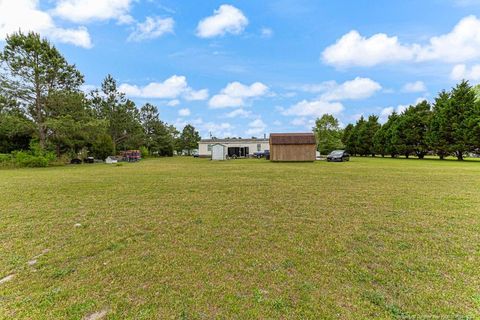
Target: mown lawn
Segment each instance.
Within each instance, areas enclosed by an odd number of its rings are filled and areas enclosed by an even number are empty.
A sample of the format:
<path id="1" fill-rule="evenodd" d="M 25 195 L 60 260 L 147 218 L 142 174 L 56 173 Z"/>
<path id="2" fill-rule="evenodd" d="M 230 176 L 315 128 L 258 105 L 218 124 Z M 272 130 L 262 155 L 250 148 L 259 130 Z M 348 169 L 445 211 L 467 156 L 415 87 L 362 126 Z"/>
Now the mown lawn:
<path id="1" fill-rule="evenodd" d="M 10 281 L 0 281 L 0 319 L 81 319 L 96 312 L 106 314 L 105 319 L 362 319 L 366 318 L 457 319 L 480 318 L 480 162 L 355 158 L 348 163 L 271 163 L 264 160 L 240 160 L 220 162 L 189 158 L 169 158 L 122 165 L 88 165 L 35 169 L 0 170 L 0 279 L 12 274 Z"/>

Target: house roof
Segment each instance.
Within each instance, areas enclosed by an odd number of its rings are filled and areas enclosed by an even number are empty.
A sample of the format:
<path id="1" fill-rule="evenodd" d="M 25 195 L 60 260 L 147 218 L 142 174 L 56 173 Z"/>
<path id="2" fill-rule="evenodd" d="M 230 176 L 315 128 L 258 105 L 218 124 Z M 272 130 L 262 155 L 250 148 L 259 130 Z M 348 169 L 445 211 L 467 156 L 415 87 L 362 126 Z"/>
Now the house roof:
<path id="1" fill-rule="evenodd" d="M 229 138 L 231 139 L 203 139 L 199 142 L 202 143 L 207 143 L 211 144 L 216 143 L 263 143 L 261 142 L 268 143 L 269 141 L 269 139 L 258 138 L 259 139 L 245 139 L 233 138 L 235 139 Z"/>
<path id="2" fill-rule="evenodd" d="M 312 144 L 316 144 L 315 134 L 311 133 L 271 133 L 270 136 L 270 143 L 273 145 L 293 145 Z"/>

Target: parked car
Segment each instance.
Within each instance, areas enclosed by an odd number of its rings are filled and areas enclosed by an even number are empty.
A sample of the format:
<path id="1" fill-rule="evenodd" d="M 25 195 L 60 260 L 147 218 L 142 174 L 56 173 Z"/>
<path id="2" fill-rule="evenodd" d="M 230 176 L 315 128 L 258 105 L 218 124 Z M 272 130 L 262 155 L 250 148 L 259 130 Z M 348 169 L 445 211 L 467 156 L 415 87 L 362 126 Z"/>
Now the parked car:
<path id="1" fill-rule="evenodd" d="M 345 150 L 334 150 L 336 151 L 332 151 L 327 157 L 327 161 L 329 162 L 333 161 L 338 162 L 348 161 L 350 160 L 350 156 L 349 155 Z"/>
<path id="2" fill-rule="evenodd" d="M 94 157 L 86 157 L 83 161 L 84 163 L 93 164 L 95 161 Z"/>
<path id="3" fill-rule="evenodd" d="M 265 151 L 254 152 L 253 156 L 257 158 L 263 158 L 265 157 L 266 159 L 268 155 L 268 158 L 270 154 L 269 150 L 263 150 Z"/>
<path id="4" fill-rule="evenodd" d="M 81 164 L 82 162 L 82 160 L 77 158 L 75 158 L 71 160 L 70 163 L 71 164 Z"/>
<path id="5" fill-rule="evenodd" d="M 192 155 L 194 158 L 198 158 L 199 157 L 199 153 L 197 152 L 193 152 Z"/>

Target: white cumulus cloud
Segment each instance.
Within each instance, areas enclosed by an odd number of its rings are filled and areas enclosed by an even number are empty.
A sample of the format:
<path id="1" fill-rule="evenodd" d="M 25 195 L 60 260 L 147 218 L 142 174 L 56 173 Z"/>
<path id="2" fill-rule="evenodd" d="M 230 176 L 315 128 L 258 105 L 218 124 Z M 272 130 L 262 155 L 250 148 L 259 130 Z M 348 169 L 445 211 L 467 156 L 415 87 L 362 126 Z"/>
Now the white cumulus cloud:
<path id="1" fill-rule="evenodd" d="M 223 122 L 219 123 L 215 122 L 204 122 L 199 119 L 200 121 L 196 123 L 196 126 L 199 130 L 201 132 L 202 136 L 209 136 L 211 135 L 218 138 L 231 137 L 235 136 L 234 132 L 233 131 L 235 127 L 231 124 L 228 122 Z"/>
<path id="2" fill-rule="evenodd" d="M 382 87 L 379 83 L 367 78 L 356 77 L 355 79 L 347 81 L 341 84 L 337 84 L 335 81 L 331 82 L 325 83 L 325 93 L 321 97 L 322 100 L 328 101 L 355 100 L 364 99 L 372 96 L 378 91 L 382 89 Z"/>
<path id="3" fill-rule="evenodd" d="M 436 61 L 451 63 L 458 63 L 480 58 L 480 21 L 477 17 L 472 15 L 461 19 L 453 29 L 449 33 L 429 38 L 428 43 L 420 44 L 402 44 L 396 36 L 389 36 L 383 33 L 379 33 L 369 37 L 362 36 L 358 31 L 353 30 L 343 36 L 334 44 L 326 48 L 322 53 L 322 59 L 324 63 L 338 67 L 350 67 L 355 66 L 368 67 L 386 63 L 394 63 L 404 61 L 413 62 Z"/>
<path id="4" fill-rule="evenodd" d="M 267 126 L 261 118 L 258 118 L 252 121 L 248 124 L 248 128 L 245 133 L 249 136 L 256 136 L 264 134 L 266 130 Z"/>
<path id="5" fill-rule="evenodd" d="M 396 107 L 391 106 L 389 107 L 383 108 L 380 113 L 379 120 L 382 124 L 383 123 L 387 121 L 389 116 L 394 112 L 398 114 L 400 114 L 407 109 L 410 105 L 406 104 L 401 104 Z M 426 100 L 428 101 L 428 99 L 424 97 L 418 97 L 412 105 L 416 105 Z"/>
<path id="6" fill-rule="evenodd" d="M 208 98 L 208 91 L 205 97 L 205 90 L 195 91 L 189 87 L 185 76 L 180 76 L 174 75 L 162 82 L 152 82 L 143 87 L 124 83 L 119 86 L 119 90 L 129 96 L 134 97 L 148 98 L 165 99 L 176 99 L 180 97 L 191 100 L 192 97 L 199 99 L 197 98 Z M 201 94 L 197 93 L 201 91 Z"/>
<path id="7" fill-rule="evenodd" d="M 20 30 L 23 32 L 33 31 L 45 36 L 54 41 L 62 43 L 66 43 L 85 48 L 91 48 L 92 44 L 89 32 L 86 28 L 82 26 L 74 28 L 62 28 L 56 25 L 49 13 L 39 9 L 39 4 L 38 0 L 0 0 L 0 40 L 4 40 L 8 34 L 11 34 Z"/>
<path id="8" fill-rule="evenodd" d="M 480 80 L 480 64 L 478 64 L 474 65 L 469 68 L 464 64 L 458 64 L 453 67 L 451 74 L 451 78 L 454 80 L 459 81 L 463 79 L 474 81 L 476 81 Z"/>
<path id="9" fill-rule="evenodd" d="M 453 63 L 466 61 L 480 58 L 480 20 L 473 16 L 469 16 L 460 20 L 450 33 L 430 38 L 429 45 L 423 46 L 417 57 L 418 61 L 438 60 Z"/>
<path id="10" fill-rule="evenodd" d="M 191 113 L 190 109 L 186 108 L 182 108 L 184 109 L 180 109 L 178 112 L 179 116 L 183 117 L 190 116 L 191 114 Z"/>
<path id="11" fill-rule="evenodd" d="M 248 20 L 241 10 L 231 5 L 223 4 L 216 10 L 215 10 L 213 15 L 203 19 L 198 23 L 197 30 L 197 36 L 204 38 L 208 38 L 225 35 L 226 33 L 235 34 L 241 34 L 248 24 Z"/>
<path id="12" fill-rule="evenodd" d="M 223 94 L 218 94 L 220 95 L 215 95 L 211 98 L 209 102 L 209 106 L 212 108 L 236 107 L 243 106 L 245 101 L 241 98 L 237 97 L 233 97 Z"/>
<path id="13" fill-rule="evenodd" d="M 376 34 L 369 38 L 363 37 L 357 30 L 353 30 L 340 38 L 335 44 L 328 47 L 323 51 L 322 56 L 324 63 L 338 67 L 361 66 L 373 66 L 378 64 L 396 61 L 406 61 L 414 59 L 414 48 L 402 45 L 396 36 L 391 37 L 382 33 Z"/>
<path id="14" fill-rule="evenodd" d="M 78 23 L 82 22 L 101 21 L 109 20 L 113 19 L 118 21 L 120 23 L 129 23 L 133 22 L 133 18 L 129 14 L 130 8 L 134 0 L 58 0 L 56 6 L 52 11 L 54 15 L 62 18 L 66 20 Z"/>
<path id="15" fill-rule="evenodd" d="M 315 125 L 315 121 L 313 118 L 301 117 L 297 117 L 299 118 L 295 118 L 289 123 L 294 126 L 303 127 L 309 129 L 313 128 Z"/>
<path id="16" fill-rule="evenodd" d="M 269 88 L 264 84 L 260 82 L 256 82 L 250 85 L 245 85 L 239 82 L 233 82 L 228 84 L 225 88 L 221 90 L 219 94 L 215 95 L 211 98 L 208 105 L 212 108 L 240 107 L 245 105 L 247 99 L 259 97 L 263 96 L 268 93 Z"/>
<path id="17" fill-rule="evenodd" d="M 416 82 L 407 83 L 403 86 L 402 91 L 411 93 L 426 92 L 427 90 L 425 83 L 422 81 L 414 81 Z"/>
<path id="18" fill-rule="evenodd" d="M 264 38 L 268 38 L 272 37 L 274 32 L 273 31 L 271 28 L 267 28 L 266 27 L 262 28 L 260 32 L 261 32 L 261 36 Z"/>
<path id="19" fill-rule="evenodd" d="M 179 118 L 173 123 L 175 127 L 180 128 L 184 127 L 185 125 L 190 124 L 194 126 L 200 133 L 202 137 L 208 137 L 213 136 L 219 138 L 228 137 L 232 137 L 236 135 L 233 132 L 234 126 L 228 122 L 221 122 L 219 123 L 210 121 L 206 122 L 201 118 L 194 119 L 187 122 L 184 118 Z"/>
<path id="20" fill-rule="evenodd" d="M 171 18 L 147 17 L 145 21 L 141 23 L 137 23 L 135 29 L 129 36 L 127 40 L 130 41 L 134 41 L 138 42 L 146 40 L 153 39 L 160 37 L 168 33 L 173 33 L 174 29 L 174 20 Z"/>
<path id="21" fill-rule="evenodd" d="M 226 114 L 225 115 L 226 118 L 247 118 L 251 116 L 252 114 L 252 112 L 241 108 L 232 111 Z"/>
<path id="22" fill-rule="evenodd" d="M 184 93 L 184 98 L 189 101 L 202 101 L 208 99 L 209 95 L 209 93 L 208 89 L 203 89 L 196 91 L 190 88 L 188 88 Z"/>
<path id="23" fill-rule="evenodd" d="M 292 87 L 295 89 L 310 93 L 321 93 L 321 99 L 328 101 L 339 100 L 356 100 L 368 98 L 383 88 L 378 82 L 368 78 L 356 77 L 355 79 L 346 81 L 340 84 L 335 81 L 327 81 L 315 84 L 306 84 Z"/>
<path id="24" fill-rule="evenodd" d="M 181 102 L 177 99 L 173 99 L 175 100 L 171 100 L 167 102 L 167 106 L 171 106 L 174 107 L 179 105 L 180 103 Z"/>
<path id="25" fill-rule="evenodd" d="M 339 102 L 331 102 L 323 100 L 314 100 L 310 101 L 306 100 L 302 100 L 294 105 L 287 109 L 282 112 L 283 115 L 290 115 L 302 117 L 303 116 L 309 116 L 320 117 L 326 113 L 333 114 L 338 114 L 344 110 L 344 106 Z"/>
<path id="26" fill-rule="evenodd" d="M 382 86 L 377 82 L 368 78 L 356 77 L 355 79 L 346 81 L 340 84 L 335 81 L 327 81 L 317 84 L 309 84 L 298 87 L 302 90 L 311 93 L 318 93 L 321 95 L 317 98 L 312 100 L 303 100 L 286 109 L 281 110 L 283 115 L 287 115 L 298 116 L 292 121 L 298 125 L 304 125 L 309 122 L 303 117 L 321 117 L 324 113 L 335 114 L 341 113 L 344 109 L 344 105 L 339 101 L 348 100 L 359 100 L 369 98 L 382 89 Z"/>

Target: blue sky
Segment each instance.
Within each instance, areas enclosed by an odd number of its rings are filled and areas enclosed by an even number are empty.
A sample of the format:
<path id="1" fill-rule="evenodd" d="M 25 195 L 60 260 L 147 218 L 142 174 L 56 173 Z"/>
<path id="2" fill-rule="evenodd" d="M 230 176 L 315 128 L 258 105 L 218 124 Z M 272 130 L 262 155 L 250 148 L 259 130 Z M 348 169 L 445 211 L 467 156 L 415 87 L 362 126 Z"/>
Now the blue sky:
<path id="1" fill-rule="evenodd" d="M 211 133 L 217 137 L 232 136 L 251 137 L 276 132 L 308 131 L 316 118 L 327 112 L 335 115 L 343 125 L 356 120 L 360 115 L 379 114 L 383 120 L 394 110 L 399 111 L 420 99 L 432 99 L 439 90 L 451 87 L 463 77 L 474 83 L 480 82 L 480 0 L 328 1 L 299 0 L 249 1 L 57 0 L 0 0 L 0 40 L 17 29 L 37 31 L 48 38 L 84 73 L 87 88 L 99 86 L 106 74 L 111 73 L 117 80 L 122 90 L 140 106 L 148 101 L 158 106 L 162 120 L 180 127 L 191 122 L 205 138 Z"/>

